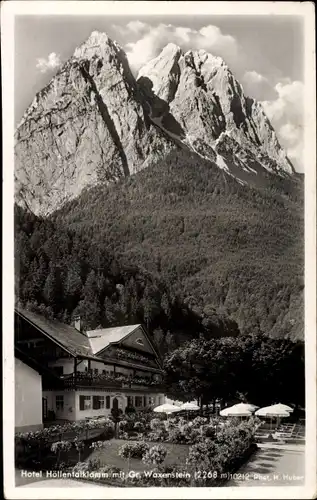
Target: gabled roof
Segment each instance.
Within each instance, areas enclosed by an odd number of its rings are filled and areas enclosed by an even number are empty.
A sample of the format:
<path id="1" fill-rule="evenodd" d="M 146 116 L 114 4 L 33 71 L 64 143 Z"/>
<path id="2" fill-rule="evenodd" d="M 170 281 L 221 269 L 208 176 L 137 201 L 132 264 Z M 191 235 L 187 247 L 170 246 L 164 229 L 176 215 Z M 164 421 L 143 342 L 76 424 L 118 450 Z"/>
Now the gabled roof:
<path id="1" fill-rule="evenodd" d="M 121 341 L 140 327 L 148 339 L 150 344 L 152 345 L 151 341 L 146 332 L 141 324 L 130 325 L 119 327 L 109 328 L 89 331 L 82 333 L 75 328 L 54 319 L 48 319 L 40 314 L 29 311 L 20 307 L 14 311 L 37 329 L 44 335 L 65 350 L 71 355 L 75 357 L 82 357 L 105 361 L 97 355 L 111 344 Z M 153 347 L 155 353 L 155 348 Z"/>
<path id="2" fill-rule="evenodd" d="M 112 343 L 118 342 L 122 340 L 142 325 L 137 324 L 135 325 L 130 325 L 126 326 L 103 329 L 94 330 L 85 332 L 88 337 L 91 349 L 93 354 L 96 354 L 107 347 Z"/>
<path id="3" fill-rule="evenodd" d="M 92 356 L 92 353 L 88 338 L 82 333 L 73 327 L 60 322 L 54 319 L 55 320 L 48 319 L 41 315 L 21 308 L 20 308 L 15 311 L 19 316 L 25 319 L 45 335 L 58 343 L 73 356 Z"/>

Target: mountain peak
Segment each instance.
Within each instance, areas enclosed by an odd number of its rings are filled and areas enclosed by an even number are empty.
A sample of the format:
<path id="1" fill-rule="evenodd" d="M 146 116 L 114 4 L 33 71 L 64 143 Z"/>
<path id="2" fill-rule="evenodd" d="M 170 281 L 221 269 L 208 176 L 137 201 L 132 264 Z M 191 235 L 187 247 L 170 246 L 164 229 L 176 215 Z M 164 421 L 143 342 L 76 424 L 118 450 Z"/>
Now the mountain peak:
<path id="1" fill-rule="evenodd" d="M 148 62 L 140 71 L 138 75 L 143 77 L 139 84 L 146 82 L 148 86 L 152 83 L 152 89 L 158 98 L 166 101 L 169 105 L 169 111 L 175 121 L 172 129 L 175 130 L 175 122 L 182 130 L 182 136 L 191 149 L 195 149 L 198 140 L 200 153 L 212 160 L 214 156 L 209 147 L 225 132 L 225 137 L 231 137 L 237 146 L 245 150 L 254 157 L 254 161 L 259 163 L 265 170 L 281 174 L 292 174 L 294 170 L 285 152 L 281 147 L 274 131 L 267 117 L 256 101 L 244 95 L 243 88 L 222 58 L 208 53 L 205 49 L 189 50 L 184 54 L 173 44 L 169 44 L 156 58 Z M 236 159 L 244 170 L 244 163 Z M 177 54 L 177 58 L 170 55 Z"/>
<path id="2" fill-rule="evenodd" d="M 165 56 L 171 54 L 169 55 L 174 55 L 176 56 L 181 54 L 182 52 L 181 48 L 177 45 L 174 43 L 170 42 L 164 47 L 159 55 L 160 56 Z"/>
<path id="3" fill-rule="evenodd" d="M 204 49 L 199 49 L 197 50 L 190 50 L 185 53 L 184 57 L 187 58 L 193 57 L 195 59 L 201 63 L 199 64 L 204 64 L 207 62 L 212 65 L 216 67 L 223 67 L 227 69 L 229 69 L 226 63 L 220 56 L 216 56 L 208 52 Z"/>
<path id="4" fill-rule="evenodd" d="M 89 58 L 95 55 L 103 57 L 105 53 L 113 50 L 117 53 L 122 52 L 123 54 L 123 51 L 119 44 L 111 39 L 106 33 L 97 31 L 93 31 L 90 35 L 80 46 L 76 48 L 73 57 L 77 59 Z"/>

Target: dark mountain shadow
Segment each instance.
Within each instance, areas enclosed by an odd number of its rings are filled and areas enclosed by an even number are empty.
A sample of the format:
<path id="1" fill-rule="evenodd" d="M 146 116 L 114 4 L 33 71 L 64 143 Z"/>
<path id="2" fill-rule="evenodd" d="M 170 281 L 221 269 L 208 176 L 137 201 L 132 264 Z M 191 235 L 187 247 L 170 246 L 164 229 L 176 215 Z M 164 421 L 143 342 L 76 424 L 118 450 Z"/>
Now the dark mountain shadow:
<path id="1" fill-rule="evenodd" d="M 137 81 L 140 90 L 144 98 L 150 109 L 148 111 L 151 118 L 155 121 L 160 119 L 162 126 L 168 131 L 176 135 L 181 139 L 185 138 L 185 132 L 178 121 L 174 117 L 169 110 L 169 103 L 162 99 L 157 96 L 153 91 L 153 82 L 147 77 L 141 76 Z"/>

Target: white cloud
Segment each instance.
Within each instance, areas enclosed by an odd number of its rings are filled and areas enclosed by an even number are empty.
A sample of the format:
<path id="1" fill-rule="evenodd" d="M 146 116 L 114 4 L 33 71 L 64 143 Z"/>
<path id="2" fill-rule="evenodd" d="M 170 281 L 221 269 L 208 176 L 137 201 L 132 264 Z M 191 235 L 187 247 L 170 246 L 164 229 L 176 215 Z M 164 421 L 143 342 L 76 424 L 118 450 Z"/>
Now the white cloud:
<path id="1" fill-rule="evenodd" d="M 301 131 L 301 127 L 295 125 L 291 123 L 287 123 L 283 125 L 282 125 L 279 131 L 280 137 L 286 141 L 292 142 L 296 142 L 300 139 Z"/>
<path id="2" fill-rule="evenodd" d="M 286 150 L 290 158 L 294 163 L 297 169 L 303 171 L 304 166 L 302 162 L 303 152 L 303 98 L 304 86 L 302 82 L 296 81 L 290 81 L 289 79 L 275 84 L 275 89 L 277 96 L 275 100 L 267 101 L 262 102 L 263 107 L 274 128 L 282 145 Z"/>
<path id="3" fill-rule="evenodd" d="M 250 96 L 260 101 L 276 97 L 276 92 L 272 83 L 267 77 L 262 74 L 256 71 L 252 70 L 252 71 L 249 70 L 244 72 L 241 78 L 241 82 L 245 91 L 246 95 Z"/>
<path id="4" fill-rule="evenodd" d="M 142 22 L 138 20 L 134 21 L 130 21 L 127 25 L 127 28 L 134 33 L 136 33 L 138 34 L 147 30 L 147 24 Z"/>
<path id="5" fill-rule="evenodd" d="M 270 101 L 264 101 L 263 105 L 270 119 L 276 122 L 284 121 L 285 113 L 294 121 L 298 121 L 302 124 L 303 96 L 304 87 L 302 82 L 289 80 L 286 82 L 280 82 L 275 85 L 275 89 L 277 93 L 277 99 Z"/>
<path id="6" fill-rule="evenodd" d="M 254 84 L 260 84 L 264 82 L 268 82 L 267 78 L 255 71 L 246 71 L 243 78 L 244 78 L 244 80 Z"/>
<path id="7" fill-rule="evenodd" d="M 61 66 L 62 62 L 59 54 L 57 54 L 53 52 L 48 55 L 47 59 L 43 58 L 41 58 L 37 59 L 36 69 L 37 68 L 39 69 L 41 73 L 44 73 L 55 70 Z"/>
<path id="8" fill-rule="evenodd" d="M 223 34 L 218 27 L 211 25 L 206 26 L 198 30 L 192 29 L 188 27 L 176 26 L 169 24 L 160 24 L 154 27 L 138 21 L 133 21 L 124 28 L 120 28 L 120 32 L 127 37 L 135 35 L 136 32 L 144 34 L 137 40 L 126 44 L 127 56 L 132 69 L 136 71 L 143 65 L 151 59 L 157 56 L 161 50 L 166 44 L 171 42 L 177 44 L 185 51 L 192 49 L 205 49 L 216 55 L 223 57 L 229 65 L 235 60 L 238 52 L 238 46 L 236 40 L 230 35 Z M 116 25 L 115 29 L 119 29 Z"/>

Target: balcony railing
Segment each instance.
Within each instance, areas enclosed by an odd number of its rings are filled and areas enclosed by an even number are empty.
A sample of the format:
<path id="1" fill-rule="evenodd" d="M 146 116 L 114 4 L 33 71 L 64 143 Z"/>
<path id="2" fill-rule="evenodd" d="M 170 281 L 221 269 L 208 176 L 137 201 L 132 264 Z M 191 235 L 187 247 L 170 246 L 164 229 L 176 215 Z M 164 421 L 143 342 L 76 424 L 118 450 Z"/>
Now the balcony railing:
<path id="1" fill-rule="evenodd" d="M 98 375 L 80 372 L 76 374 L 66 375 L 61 379 L 65 388 L 88 387 L 101 387 L 119 389 L 125 388 L 128 389 L 150 389 L 154 391 L 160 390 L 163 388 L 162 383 L 137 377 L 130 378 L 119 375 L 117 377 L 104 374 Z"/>

